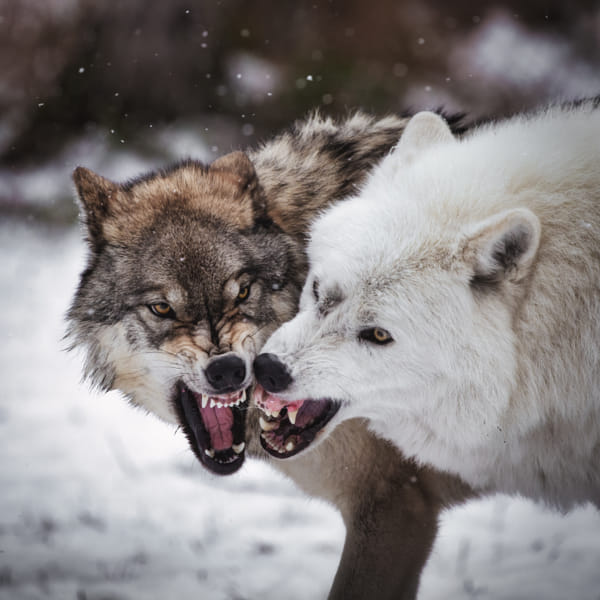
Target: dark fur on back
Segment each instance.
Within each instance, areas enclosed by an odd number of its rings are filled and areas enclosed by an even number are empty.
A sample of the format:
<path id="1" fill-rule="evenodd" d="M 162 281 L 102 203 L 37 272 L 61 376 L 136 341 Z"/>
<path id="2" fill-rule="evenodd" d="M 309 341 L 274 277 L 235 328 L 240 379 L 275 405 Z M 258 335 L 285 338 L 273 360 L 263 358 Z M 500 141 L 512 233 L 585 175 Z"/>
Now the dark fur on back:
<path id="1" fill-rule="evenodd" d="M 406 123 L 406 118 L 391 116 L 380 119 L 361 113 L 357 113 L 340 123 L 314 114 L 306 120 L 298 121 L 286 131 L 249 154 L 257 172 L 264 193 L 267 214 L 283 230 L 296 237 L 303 238 L 315 216 L 329 204 L 353 193 L 363 181 L 370 168 L 396 144 Z"/>
<path id="2" fill-rule="evenodd" d="M 310 224 L 317 214 L 333 202 L 355 193 L 372 167 L 395 146 L 410 116 L 389 115 L 381 119 L 358 111 L 340 122 L 327 118 L 316 112 L 306 119 L 297 121 L 287 130 L 247 154 L 255 166 L 263 192 L 268 216 L 285 232 L 296 237 L 303 243 Z M 466 119 L 463 114 L 443 114 L 453 132 L 459 135 L 467 130 Z"/>

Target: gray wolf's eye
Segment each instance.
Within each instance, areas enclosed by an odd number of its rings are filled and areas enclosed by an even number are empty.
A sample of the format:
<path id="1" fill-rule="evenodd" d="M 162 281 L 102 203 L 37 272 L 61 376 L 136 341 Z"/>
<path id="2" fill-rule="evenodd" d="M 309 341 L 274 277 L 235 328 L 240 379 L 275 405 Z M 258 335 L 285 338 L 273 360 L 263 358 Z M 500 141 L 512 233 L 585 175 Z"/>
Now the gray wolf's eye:
<path id="1" fill-rule="evenodd" d="M 250 291 L 250 287 L 249 285 L 245 285 L 240 287 L 237 297 L 237 301 L 238 303 L 244 301 L 249 297 Z"/>
<path id="2" fill-rule="evenodd" d="M 359 334 L 359 339 L 380 345 L 384 345 L 393 341 L 391 334 L 387 330 L 377 327 L 362 330 Z"/>
<path id="3" fill-rule="evenodd" d="M 161 318 L 175 319 L 175 313 L 169 304 L 163 302 L 159 302 L 148 305 L 148 307 L 153 314 Z"/>

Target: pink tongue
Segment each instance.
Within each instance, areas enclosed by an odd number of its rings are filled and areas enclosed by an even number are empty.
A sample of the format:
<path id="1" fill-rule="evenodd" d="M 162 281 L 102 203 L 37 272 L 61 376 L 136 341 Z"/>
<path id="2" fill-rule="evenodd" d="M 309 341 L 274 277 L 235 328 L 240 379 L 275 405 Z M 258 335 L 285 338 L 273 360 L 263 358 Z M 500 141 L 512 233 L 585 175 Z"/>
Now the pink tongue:
<path id="1" fill-rule="evenodd" d="M 208 431 L 211 439 L 212 447 L 215 451 L 225 450 L 231 448 L 233 441 L 232 426 L 233 428 L 233 411 L 229 408 L 213 408 L 208 407 L 200 409 L 204 424 Z"/>

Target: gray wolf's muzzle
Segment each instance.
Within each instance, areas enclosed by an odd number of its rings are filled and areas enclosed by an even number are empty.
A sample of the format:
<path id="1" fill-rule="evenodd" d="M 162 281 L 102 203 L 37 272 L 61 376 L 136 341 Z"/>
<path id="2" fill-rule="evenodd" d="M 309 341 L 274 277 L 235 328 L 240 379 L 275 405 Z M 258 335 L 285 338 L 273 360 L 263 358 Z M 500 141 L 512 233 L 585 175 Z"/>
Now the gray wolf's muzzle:
<path id="1" fill-rule="evenodd" d="M 214 357 L 208 364 L 205 370 L 206 378 L 217 394 L 220 394 L 237 391 L 245 380 L 246 376 L 246 370 L 244 361 L 237 355 L 231 353 Z"/>

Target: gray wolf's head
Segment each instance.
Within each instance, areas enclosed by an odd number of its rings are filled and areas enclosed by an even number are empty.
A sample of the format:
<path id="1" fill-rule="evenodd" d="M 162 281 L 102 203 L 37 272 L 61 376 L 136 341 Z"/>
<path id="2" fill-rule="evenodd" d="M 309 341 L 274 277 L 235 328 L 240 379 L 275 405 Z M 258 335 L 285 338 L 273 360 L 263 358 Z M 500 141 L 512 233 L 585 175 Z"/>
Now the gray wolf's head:
<path id="1" fill-rule="evenodd" d="M 499 175 L 496 183 L 488 181 L 485 169 L 494 170 L 489 158 L 467 157 L 458 170 L 453 162 L 460 145 L 441 118 L 430 113 L 414 116 L 396 149 L 376 168 L 359 196 L 336 205 L 314 224 L 308 249 L 309 272 L 301 298 L 299 314 L 272 335 L 255 361 L 256 403 L 266 413 L 261 422 L 263 441 L 287 458 L 319 440 L 341 420 L 358 417 L 368 418 L 375 431 L 396 442 L 400 437 L 407 452 L 423 448 L 434 438 L 476 446 L 482 437 L 496 432 L 499 416 L 506 410 L 515 371 L 513 319 L 539 245 L 540 227 L 536 215 L 524 208 L 497 209 L 507 192 Z M 305 432 L 301 426 L 318 410 L 324 417 L 317 427 Z M 482 192 L 490 202 L 484 210 L 472 209 Z M 289 415 L 285 421 L 273 418 L 272 413 Z M 469 174 L 460 178 L 461 168 Z"/>
<path id="2" fill-rule="evenodd" d="M 85 375 L 102 390 L 119 389 L 134 403 L 170 422 L 181 424 L 198 459 L 214 473 L 232 473 L 240 467 L 244 459 L 246 392 L 252 381 L 252 361 L 272 331 L 295 314 L 304 273 L 304 257 L 295 244 L 266 218 L 260 189 L 253 166 L 244 153 L 236 152 L 216 160 L 209 167 L 191 160 L 119 185 L 81 167 L 74 172 L 89 249 L 88 261 L 67 316 L 69 324 L 67 336 L 72 346 L 85 351 Z"/>

